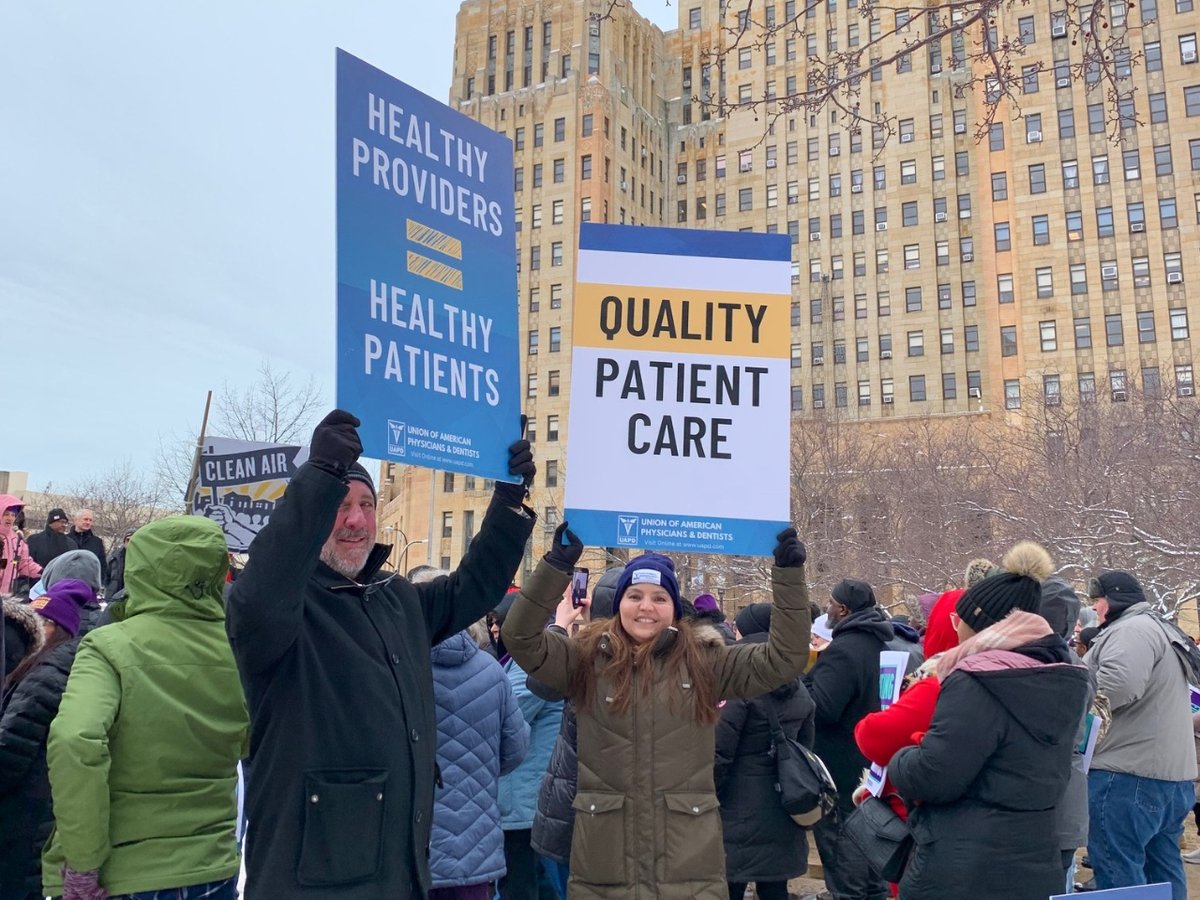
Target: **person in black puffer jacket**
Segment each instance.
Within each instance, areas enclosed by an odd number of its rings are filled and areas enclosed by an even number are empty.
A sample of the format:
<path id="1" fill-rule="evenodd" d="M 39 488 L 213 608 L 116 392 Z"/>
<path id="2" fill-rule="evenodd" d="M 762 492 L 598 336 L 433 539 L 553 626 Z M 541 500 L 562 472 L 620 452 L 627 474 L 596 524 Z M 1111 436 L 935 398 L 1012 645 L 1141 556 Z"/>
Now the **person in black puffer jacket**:
<path id="1" fill-rule="evenodd" d="M 54 825 L 45 746 L 51 722 L 56 715 L 78 647 L 81 607 L 95 595 L 89 586 L 79 580 L 64 580 L 31 604 L 46 631 L 44 644 L 20 663 L 4 682 L 4 696 L 0 711 L 0 853 L 0 900 L 38 900 L 42 899 L 41 854 Z"/>
<path id="2" fill-rule="evenodd" d="M 0 676 L 0 683 L 20 664 L 22 660 L 39 649 L 44 641 L 38 618 L 28 605 L 13 599 L 3 599 L 3 670 Z"/>
<path id="3" fill-rule="evenodd" d="M 814 740 L 815 704 L 799 677 L 768 694 L 757 698 L 731 700 L 724 706 L 716 732 L 715 784 L 720 806 L 726 857 L 726 872 L 731 900 L 741 900 L 750 881 L 756 882 L 756 896 L 762 900 L 788 900 L 787 880 L 806 873 L 808 852 L 806 830 L 795 824 L 780 802 L 775 787 L 777 776 L 768 706 L 773 707 L 785 733 L 811 748 Z M 743 636 L 738 644 L 765 643 L 770 621 L 771 603 L 755 603 L 743 609 L 736 618 L 737 629 Z"/>
<path id="4" fill-rule="evenodd" d="M 531 845 L 536 853 L 565 867 L 569 864 L 575 813 L 572 804 L 575 798 L 577 781 L 576 716 L 573 704 L 566 702 L 560 729 L 538 796 L 537 809 L 532 827 Z M 625 567 L 615 565 L 602 574 L 591 595 L 590 614 L 591 619 L 611 618 L 614 613 L 615 587 Z M 526 682 L 531 692 L 545 700 L 556 701 L 564 698 L 532 676 Z"/>

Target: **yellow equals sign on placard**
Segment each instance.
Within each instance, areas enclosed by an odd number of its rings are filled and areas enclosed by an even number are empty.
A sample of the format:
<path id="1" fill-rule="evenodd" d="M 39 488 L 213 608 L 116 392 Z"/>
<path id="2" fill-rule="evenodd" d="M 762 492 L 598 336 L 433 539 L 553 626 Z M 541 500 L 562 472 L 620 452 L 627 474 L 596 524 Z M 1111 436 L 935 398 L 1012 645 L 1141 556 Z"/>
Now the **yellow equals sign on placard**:
<path id="1" fill-rule="evenodd" d="M 430 250 L 461 260 L 462 256 L 462 244 L 460 240 L 408 218 L 406 222 L 407 237 L 409 241 L 420 245 Z"/>
<path id="2" fill-rule="evenodd" d="M 409 273 L 421 276 L 457 290 L 463 290 L 462 271 L 447 264 L 432 259 L 410 250 L 407 254 L 407 269 Z"/>
<path id="3" fill-rule="evenodd" d="M 462 259 L 462 244 L 460 240 L 411 219 L 406 219 L 406 232 L 408 240 L 432 251 L 437 252 L 458 260 Z M 463 282 L 461 270 L 449 264 L 437 261 L 410 249 L 407 253 L 407 269 L 409 273 L 416 274 L 457 290 L 462 290 Z"/>

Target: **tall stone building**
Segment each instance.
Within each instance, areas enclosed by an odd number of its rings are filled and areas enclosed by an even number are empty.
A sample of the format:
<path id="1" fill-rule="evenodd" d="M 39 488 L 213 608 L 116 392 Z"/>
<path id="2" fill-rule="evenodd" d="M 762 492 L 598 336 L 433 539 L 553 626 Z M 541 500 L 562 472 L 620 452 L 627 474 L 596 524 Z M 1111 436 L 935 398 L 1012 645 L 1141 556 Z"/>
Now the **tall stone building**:
<path id="1" fill-rule="evenodd" d="M 1118 142 L 1108 135 L 1106 85 L 1069 67 L 1081 54 L 1059 4 L 1014 4 L 994 26 L 996 39 L 1021 38 L 1020 119 L 1005 105 L 982 141 L 974 136 L 985 109 L 980 91 L 965 91 L 962 36 L 919 47 L 863 81 L 859 109 L 894 117 L 894 134 L 856 125 L 838 108 L 788 112 L 768 100 L 755 111 L 716 116 L 699 98 L 738 103 L 788 95 L 807 82 L 806 60 L 865 44 L 872 35 L 909 21 L 898 41 L 929 27 L 924 10 L 881 11 L 886 23 L 864 19 L 854 0 L 754 2 L 748 24 L 739 0 L 681 0 L 677 30 L 664 33 L 625 3 L 602 0 L 467 0 L 459 10 L 450 103 L 515 141 L 523 396 L 540 469 L 532 500 L 542 519 L 527 562 L 540 557 L 563 500 L 575 249 L 580 221 L 789 233 L 793 241 L 793 412 L 800 418 L 822 415 L 877 422 L 919 416 L 990 415 L 1074 397 L 1120 403 L 1136 392 L 1195 392 L 1191 338 L 1200 273 L 1200 73 L 1194 0 L 1147 0 L 1111 4 L 1111 27 L 1127 29 L 1129 55 L 1113 61 L 1122 94 Z M 432 490 L 394 499 L 381 515 L 423 521 L 433 564 L 456 564 L 491 494 L 484 482 L 425 472 Z M 782 29 L 769 40 L 737 39 L 741 25 L 792 21 L 803 30 Z"/>

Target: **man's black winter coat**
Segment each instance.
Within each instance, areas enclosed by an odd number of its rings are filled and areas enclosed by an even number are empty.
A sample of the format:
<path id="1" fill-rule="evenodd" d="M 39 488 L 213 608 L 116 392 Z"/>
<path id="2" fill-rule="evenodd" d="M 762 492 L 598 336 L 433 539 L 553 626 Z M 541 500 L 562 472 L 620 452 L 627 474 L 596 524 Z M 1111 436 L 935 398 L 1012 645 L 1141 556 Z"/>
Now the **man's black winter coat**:
<path id="1" fill-rule="evenodd" d="M 879 685 L 879 654 L 896 635 L 884 612 L 877 607 L 870 607 L 845 617 L 833 630 L 833 640 L 819 655 L 816 663 L 805 680 L 816 707 L 816 728 L 815 751 L 826 764 L 837 785 L 840 804 L 844 809 L 852 807 L 851 794 L 869 763 L 859 750 L 853 734 L 855 725 L 869 713 L 880 710 Z"/>
<path id="2" fill-rule="evenodd" d="M 27 541 L 30 556 L 43 568 L 55 558 L 71 550 L 76 549 L 76 545 L 67 534 L 59 534 L 48 527 L 42 531 L 29 537 Z"/>
<path id="3" fill-rule="evenodd" d="M 0 714 L 0 900 L 21 900 L 32 895 L 41 896 L 41 853 L 54 825 L 47 765 L 46 745 L 49 726 L 57 713 L 79 642 L 76 638 L 49 651 L 4 698 Z"/>
<path id="4" fill-rule="evenodd" d="M 247 897 L 251 900 L 306 898 L 361 900 L 424 897 L 429 890 L 428 847 L 434 785 L 436 726 L 429 648 L 472 623 L 500 602 L 521 560 L 534 517 L 498 505 L 491 508 L 456 573 L 418 586 L 378 571 L 390 548 L 377 546 L 356 584 L 318 561 L 347 488 L 340 479 L 308 463 L 292 479 L 284 497 L 250 548 L 250 562 L 228 592 L 227 627 L 244 685 L 251 718 L 251 740 L 247 779 Z"/>
<path id="5" fill-rule="evenodd" d="M 99 560 L 101 568 L 101 585 L 108 583 L 109 573 L 104 541 L 90 529 L 84 532 L 79 532 L 72 527 L 67 532 L 67 536 L 72 545 L 69 549 L 83 549 L 92 552 Z"/>

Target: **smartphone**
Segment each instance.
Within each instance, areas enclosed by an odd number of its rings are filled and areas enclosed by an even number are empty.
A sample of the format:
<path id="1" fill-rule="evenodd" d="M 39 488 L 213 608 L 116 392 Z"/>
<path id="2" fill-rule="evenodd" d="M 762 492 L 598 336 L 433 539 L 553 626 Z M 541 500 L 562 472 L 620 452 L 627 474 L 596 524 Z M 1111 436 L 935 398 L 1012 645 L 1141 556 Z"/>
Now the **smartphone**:
<path id="1" fill-rule="evenodd" d="M 588 581 L 590 573 L 587 568 L 575 568 L 572 580 L 572 602 L 574 607 L 579 608 L 582 604 L 582 600 L 587 596 L 588 586 Z"/>

